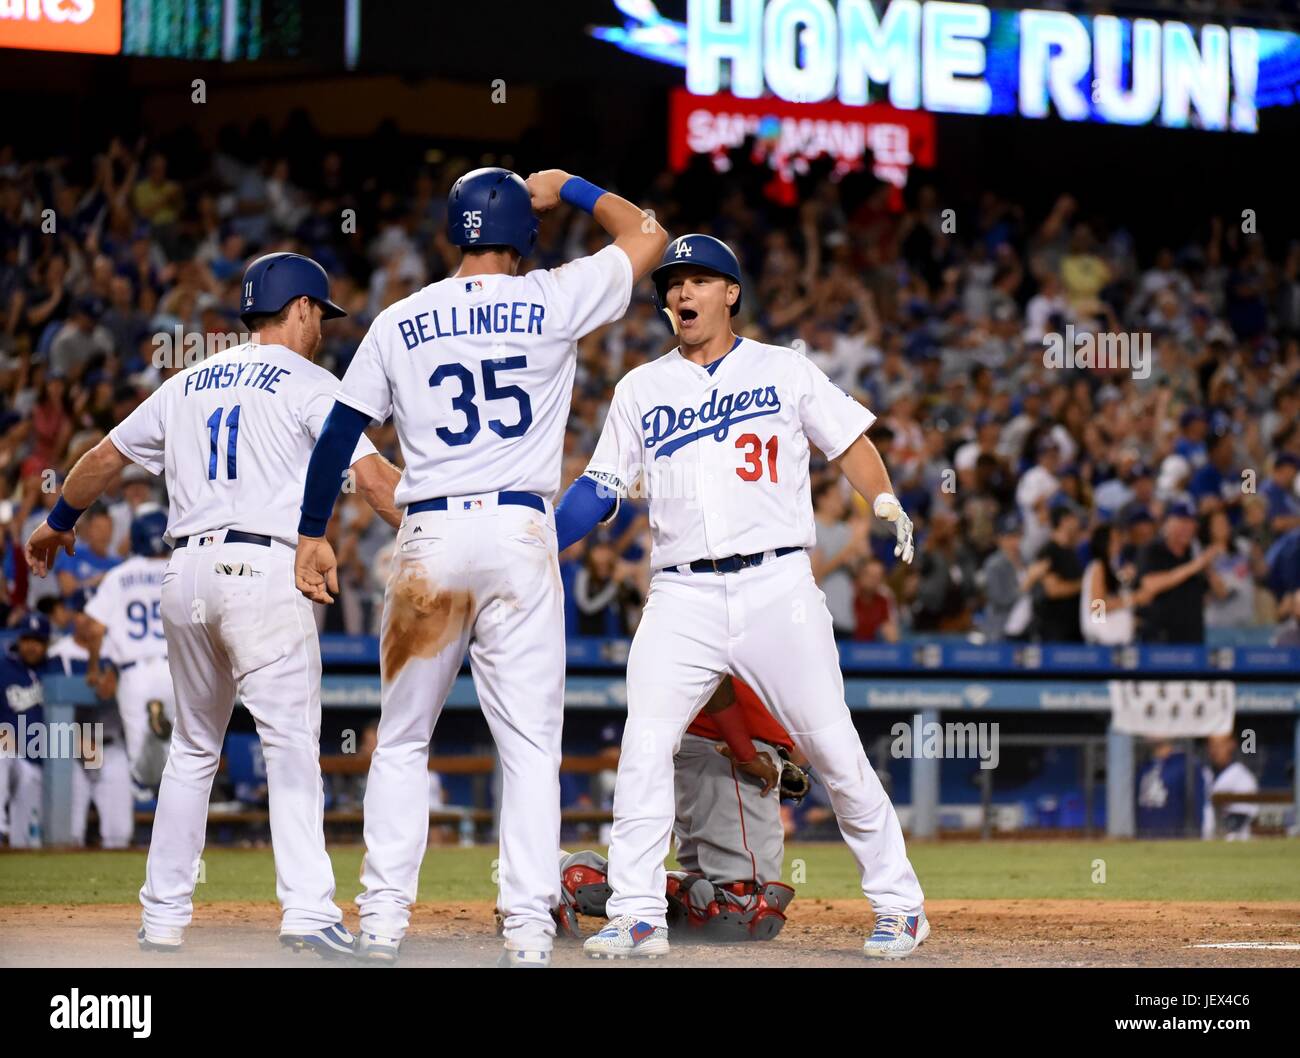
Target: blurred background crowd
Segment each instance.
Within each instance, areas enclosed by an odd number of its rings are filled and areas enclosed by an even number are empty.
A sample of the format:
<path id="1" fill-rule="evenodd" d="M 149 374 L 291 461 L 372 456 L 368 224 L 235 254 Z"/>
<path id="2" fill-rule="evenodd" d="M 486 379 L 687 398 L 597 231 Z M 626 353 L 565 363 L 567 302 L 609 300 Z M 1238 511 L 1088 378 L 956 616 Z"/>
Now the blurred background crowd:
<path id="1" fill-rule="evenodd" d="M 746 274 L 738 334 L 800 349 L 880 416 L 871 433 L 918 528 L 918 561 L 910 568 L 895 564 L 892 533 L 880 530 L 831 465 L 815 460 L 812 486 L 817 528 L 814 568 L 842 638 L 878 642 L 929 634 L 1058 642 L 1300 641 L 1300 243 L 1267 245 L 1244 216 L 1187 216 L 1182 242 L 1154 240 L 1139 216 L 1109 216 L 1068 193 L 1037 214 L 1012 198 L 916 183 L 903 197 L 864 168 L 840 178 L 817 161 L 797 177 L 796 195 L 773 193 L 773 172 L 741 146 L 720 170 L 707 158 L 618 191 L 651 209 L 670 232 L 709 231 L 734 246 Z M 257 254 L 292 248 L 325 265 L 349 318 L 327 324 L 319 361 L 341 375 L 373 317 L 391 303 L 455 270 L 458 254 L 443 236 L 445 196 L 456 176 L 480 163 L 517 166 L 513 157 L 458 158 L 396 139 L 366 145 L 365 163 L 322 140 L 300 114 L 282 128 L 226 129 L 215 152 L 179 136 L 164 144 L 113 139 L 56 157 L 29 157 L 0 145 L 0 519 L 4 531 L 3 618 L 10 625 L 49 596 L 79 608 L 107 569 L 125 554 L 132 512 L 163 497 L 161 481 L 134 467 L 81 525 L 80 547 L 46 581 L 29 577 L 20 550 L 70 466 L 178 366 L 242 340 L 237 298 L 243 268 Z M 624 504 L 615 523 L 562 555 L 570 636 L 628 636 L 635 628 L 649 580 L 649 533 L 643 505 Z M 564 485 L 581 473 L 598 436 L 615 381 L 672 346 L 642 283 L 625 318 L 583 340 L 565 451 Z M 325 630 L 375 634 L 392 532 L 354 497 L 345 497 L 330 528 L 345 574 L 341 604 L 322 616 Z M 545 216 L 530 268 L 551 267 L 599 248 L 605 236 L 585 215 L 563 208 Z M 1045 336 L 1123 335 L 1132 357 L 1121 367 L 1060 366 L 1045 355 Z M 371 432 L 380 450 L 401 465 L 393 429 Z"/>

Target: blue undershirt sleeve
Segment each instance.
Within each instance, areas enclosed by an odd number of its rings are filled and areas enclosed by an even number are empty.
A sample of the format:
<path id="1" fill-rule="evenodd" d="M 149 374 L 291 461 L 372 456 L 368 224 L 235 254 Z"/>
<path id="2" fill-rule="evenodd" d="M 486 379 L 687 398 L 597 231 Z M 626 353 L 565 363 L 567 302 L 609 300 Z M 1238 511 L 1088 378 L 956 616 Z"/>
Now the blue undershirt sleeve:
<path id="1" fill-rule="evenodd" d="M 323 536 L 342 485 L 343 476 L 350 464 L 358 442 L 370 420 L 367 414 L 341 402 L 336 401 L 315 444 L 308 467 L 299 528 L 300 535 L 315 537 Z"/>
<path id="2" fill-rule="evenodd" d="M 608 488 L 585 476 L 580 476 L 567 490 L 554 510 L 559 551 L 563 551 L 592 531 L 597 524 L 609 516 L 615 509 L 618 501 Z"/>

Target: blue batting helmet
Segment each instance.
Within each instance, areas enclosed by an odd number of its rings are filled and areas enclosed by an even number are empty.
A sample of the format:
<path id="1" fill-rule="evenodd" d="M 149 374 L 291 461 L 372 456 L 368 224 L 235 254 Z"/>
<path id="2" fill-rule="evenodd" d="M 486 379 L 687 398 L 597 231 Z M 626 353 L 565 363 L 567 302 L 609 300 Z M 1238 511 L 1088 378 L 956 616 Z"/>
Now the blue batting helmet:
<path id="1" fill-rule="evenodd" d="M 250 264 L 244 274 L 241 295 L 241 318 L 247 326 L 251 316 L 277 313 L 298 296 L 307 296 L 322 305 L 324 319 L 346 317 L 348 313 L 330 300 L 330 280 L 323 267 L 311 258 L 293 252 L 280 252 L 262 256 Z"/>
<path id="2" fill-rule="evenodd" d="M 17 638 L 30 638 L 48 642 L 51 636 L 51 624 L 47 616 L 39 612 L 32 611 L 26 614 L 17 626 Z"/>
<path id="3" fill-rule="evenodd" d="M 740 266 L 737 258 L 730 248 L 720 240 L 708 235 L 694 233 L 680 236 L 668 245 L 658 266 L 652 271 L 651 276 L 656 291 L 655 304 L 675 334 L 677 327 L 667 307 L 666 296 L 670 273 L 675 268 L 688 265 L 707 269 L 718 273 L 737 285 L 741 284 Z M 729 309 L 733 317 L 738 313 L 741 301 L 740 295 Z"/>
<path id="4" fill-rule="evenodd" d="M 155 505 L 148 509 L 142 508 L 130 524 L 130 537 L 131 549 L 134 554 L 146 557 L 156 557 L 164 554 L 169 550 L 164 538 L 167 528 L 167 513 Z"/>
<path id="5" fill-rule="evenodd" d="M 447 209 L 447 235 L 452 244 L 463 248 L 505 246 L 512 248 L 523 257 L 530 253 L 536 241 L 539 222 L 532 209 L 530 193 L 523 179 L 509 169 L 489 167 L 468 172 L 456 181 L 450 192 Z"/>

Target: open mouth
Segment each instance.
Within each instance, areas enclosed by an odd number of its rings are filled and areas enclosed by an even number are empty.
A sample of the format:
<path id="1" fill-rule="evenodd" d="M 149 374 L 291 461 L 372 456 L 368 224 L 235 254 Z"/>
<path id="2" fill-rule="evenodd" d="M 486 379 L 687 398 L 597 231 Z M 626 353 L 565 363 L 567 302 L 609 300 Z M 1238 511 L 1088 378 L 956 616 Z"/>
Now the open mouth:
<path id="1" fill-rule="evenodd" d="M 678 314 L 680 322 L 684 323 L 695 320 L 698 315 L 697 311 L 692 308 L 681 308 Z"/>

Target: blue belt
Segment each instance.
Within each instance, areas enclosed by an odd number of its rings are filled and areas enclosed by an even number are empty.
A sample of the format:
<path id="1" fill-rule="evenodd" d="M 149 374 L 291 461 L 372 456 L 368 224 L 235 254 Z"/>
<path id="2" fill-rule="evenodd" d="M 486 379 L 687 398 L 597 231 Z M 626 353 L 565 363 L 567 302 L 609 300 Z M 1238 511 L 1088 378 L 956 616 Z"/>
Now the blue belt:
<path id="1" fill-rule="evenodd" d="M 269 536 L 236 530 L 226 530 L 224 539 L 224 543 L 245 543 L 270 547 L 274 539 Z M 174 539 L 173 548 L 177 549 L 186 547 L 192 536 L 184 536 Z M 199 536 L 206 536 L 211 534 L 205 533 L 193 534 Z"/>
<path id="2" fill-rule="evenodd" d="M 118 673 L 121 673 L 126 671 L 143 662 L 138 661 L 130 661 L 117 666 Z M 166 662 L 167 658 L 163 656 L 164 657 L 158 658 L 145 659 L 150 661 L 159 660 Z"/>
<path id="3" fill-rule="evenodd" d="M 545 514 L 545 504 L 541 498 L 531 493 L 518 491 L 502 491 L 497 494 L 497 505 L 516 505 L 530 508 Z M 448 511 L 448 499 L 443 497 L 415 502 L 406 508 L 406 514 L 415 514 L 433 511 Z M 467 505 L 472 501 L 465 501 Z"/>
<path id="4" fill-rule="evenodd" d="M 731 556 L 721 559 L 706 559 L 693 561 L 688 565 L 691 573 L 712 573 L 723 574 L 735 572 L 742 569 L 761 565 L 765 561 L 766 551 L 752 554 Z M 773 557 L 777 558 L 803 550 L 803 547 L 786 547 L 775 549 Z M 681 573 L 683 569 L 682 565 L 664 567 L 665 572 Z"/>

